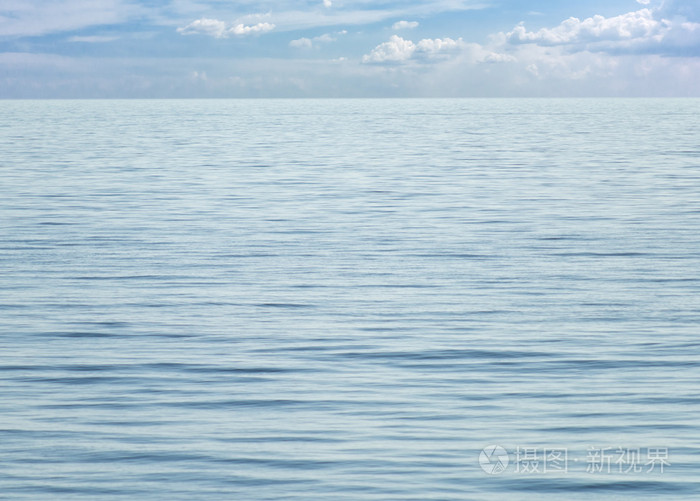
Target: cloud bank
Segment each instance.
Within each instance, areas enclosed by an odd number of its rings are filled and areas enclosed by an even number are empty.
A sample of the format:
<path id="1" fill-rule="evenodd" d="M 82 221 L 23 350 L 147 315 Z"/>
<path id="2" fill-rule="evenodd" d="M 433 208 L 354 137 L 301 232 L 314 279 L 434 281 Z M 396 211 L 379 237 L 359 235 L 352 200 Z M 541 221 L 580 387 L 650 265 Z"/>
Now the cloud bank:
<path id="1" fill-rule="evenodd" d="M 536 31 L 528 31 L 522 23 L 504 35 L 507 42 L 511 44 L 535 44 L 541 46 L 565 46 L 574 51 L 595 51 L 616 53 L 623 52 L 670 54 L 689 49 L 694 49 L 696 53 L 700 53 L 700 24 L 678 16 L 671 18 L 664 17 L 664 10 L 644 8 L 639 10 L 608 18 L 598 15 L 582 20 L 572 17 L 552 28 L 542 28 Z"/>

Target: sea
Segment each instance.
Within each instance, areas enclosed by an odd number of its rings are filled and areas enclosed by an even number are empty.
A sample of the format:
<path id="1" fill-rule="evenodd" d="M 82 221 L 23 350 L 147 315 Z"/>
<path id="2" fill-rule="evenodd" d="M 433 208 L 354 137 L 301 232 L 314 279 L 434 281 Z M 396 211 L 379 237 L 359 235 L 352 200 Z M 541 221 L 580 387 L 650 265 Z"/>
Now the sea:
<path id="1" fill-rule="evenodd" d="M 555 500 L 700 499 L 700 99 L 636 99 L 0 100 L 0 500 L 243 500 Z"/>

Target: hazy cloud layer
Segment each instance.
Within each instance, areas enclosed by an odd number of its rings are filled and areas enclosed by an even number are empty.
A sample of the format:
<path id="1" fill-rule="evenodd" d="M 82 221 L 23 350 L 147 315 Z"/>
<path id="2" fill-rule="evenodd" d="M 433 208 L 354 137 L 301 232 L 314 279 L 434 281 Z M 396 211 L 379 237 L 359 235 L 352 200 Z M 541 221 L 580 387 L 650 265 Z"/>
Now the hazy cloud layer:
<path id="1" fill-rule="evenodd" d="M 180 34 L 185 35 L 202 34 L 211 36 L 215 38 L 226 38 L 232 35 L 236 35 L 240 36 L 254 34 L 264 33 L 272 30 L 276 27 L 274 24 L 263 22 L 248 26 L 241 23 L 232 26 L 228 26 L 224 21 L 213 19 L 202 18 L 194 21 L 186 26 L 176 29 Z"/>
<path id="2" fill-rule="evenodd" d="M 87 27 L 106 25 L 125 22 L 146 14 L 149 9 L 125 0 L 92 0 L 88 2 L 77 0 L 25 0 L 7 1 L 0 2 L 0 36 L 5 37 L 36 36 L 58 32 L 76 30 Z"/>
<path id="3" fill-rule="evenodd" d="M 392 29 L 396 30 L 409 29 L 413 29 L 419 26 L 419 23 L 415 21 L 408 21 L 402 20 L 397 22 L 392 25 Z"/>
<path id="4" fill-rule="evenodd" d="M 304 37 L 290 41 L 289 44 L 290 47 L 299 48 L 311 48 L 318 45 L 331 43 L 337 41 L 336 35 L 344 35 L 348 32 L 344 30 L 339 32 L 334 35 L 327 33 L 311 38 Z"/>

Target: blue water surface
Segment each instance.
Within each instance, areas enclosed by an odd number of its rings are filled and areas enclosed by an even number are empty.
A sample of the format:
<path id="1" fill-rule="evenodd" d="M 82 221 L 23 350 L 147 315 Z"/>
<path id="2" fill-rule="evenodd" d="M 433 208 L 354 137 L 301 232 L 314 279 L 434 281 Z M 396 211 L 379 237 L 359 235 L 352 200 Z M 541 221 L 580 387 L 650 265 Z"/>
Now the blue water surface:
<path id="1" fill-rule="evenodd" d="M 700 100 L 501 100 L 228 100 L 0 101 L 0 500 L 364 500 L 700 499 Z"/>

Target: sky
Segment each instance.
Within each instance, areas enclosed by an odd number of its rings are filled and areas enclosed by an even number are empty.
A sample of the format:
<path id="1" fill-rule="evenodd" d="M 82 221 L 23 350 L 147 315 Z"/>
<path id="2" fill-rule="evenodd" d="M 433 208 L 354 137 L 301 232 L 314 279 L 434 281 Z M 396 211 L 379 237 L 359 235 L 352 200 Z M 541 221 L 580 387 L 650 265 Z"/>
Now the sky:
<path id="1" fill-rule="evenodd" d="M 279 0 L 273 1 L 177 0 L 0 0 L 0 98 L 196 98 L 219 97 L 495 97 L 700 96 L 700 0 L 534 0 L 530 1 L 506 0 Z"/>

